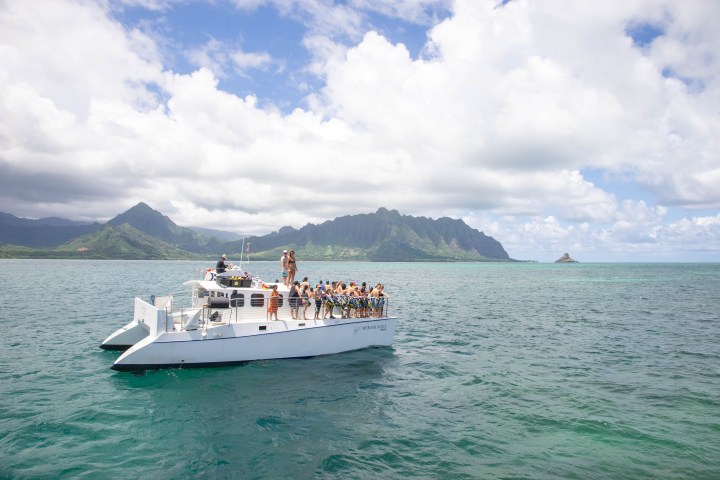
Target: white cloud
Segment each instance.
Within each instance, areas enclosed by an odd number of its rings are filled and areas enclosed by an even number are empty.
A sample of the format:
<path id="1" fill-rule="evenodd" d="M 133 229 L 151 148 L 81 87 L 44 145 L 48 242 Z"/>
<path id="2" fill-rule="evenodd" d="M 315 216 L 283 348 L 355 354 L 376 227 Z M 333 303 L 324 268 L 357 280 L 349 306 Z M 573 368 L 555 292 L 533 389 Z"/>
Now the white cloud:
<path id="1" fill-rule="evenodd" d="M 689 249 L 706 252 L 712 252 L 716 259 L 717 253 L 720 249 L 720 214 L 715 216 L 686 218 L 671 224 L 663 228 L 662 235 L 667 239 L 669 244 L 679 249 L 685 250 Z"/>
<path id="2" fill-rule="evenodd" d="M 273 59 L 271 55 L 266 52 L 246 52 L 241 49 L 229 47 L 219 40 L 211 39 L 203 46 L 189 50 L 186 55 L 192 65 L 212 71 L 214 75 L 220 78 L 224 78 L 233 73 L 243 76 L 247 76 L 247 70 L 266 70 L 275 65 L 281 69 L 281 62 Z"/>
<path id="3" fill-rule="evenodd" d="M 1 16 L 0 41 L 5 47 L 2 52 L 3 65 L 0 80 L 5 84 L 29 84 L 37 94 L 38 100 L 51 101 L 60 109 L 70 112 L 82 118 L 88 111 L 92 102 L 98 98 L 110 98 L 128 103 L 136 107 L 143 107 L 154 103 L 154 97 L 146 88 L 147 84 L 159 81 L 160 63 L 152 41 L 137 31 L 124 31 L 120 24 L 107 17 L 106 12 L 92 3 L 48 2 L 42 6 L 25 2 L 5 2 L 2 7 Z"/>
<path id="4" fill-rule="evenodd" d="M 236 67 L 241 71 L 252 68 L 255 69 L 262 69 L 273 63 L 272 57 L 268 54 L 264 52 L 260 53 L 249 53 L 241 51 L 236 51 L 231 54 L 231 57 Z"/>
<path id="5" fill-rule="evenodd" d="M 193 66 L 210 70 L 218 77 L 225 77 L 227 65 L 230 60 L 230 54 L 225 49 L 223 43 L 215 39 L 211 39 L 204 45 L 189 50 L 186 54 L 187 59 Z"/>
<path id="6" fill-rule="evenodd" d="M 143 200 L 182 224 L 208 226 L 254 233 L 388 207 L 406 214 L 459 217 L 499 239 L 513 257 L 553 260 L 564 252 L 597 260 L 672 251 L 681 247 L 691 255 L 720 251 L 717 216 L 688 212 L 720 209 L 720 87 L 718 77 L 718 7 L 697 1 L 682 3 L 642 0 L 603 3 L 515 0 L 503 6 L 495 0 L 458 0 L 452 4 L 453 15 L 430 28 L 424 56 L 414 59 L 405 47 L 363 27 L 370 11 L 417 22 L 428 21 L 423 15 L 446 7 L 446 3 L 407 0 L 393 4 L 364 0 L 340 4 L 318 0 L 273 0 L 266 3 L 309 24 L 304 41 L 314 61 L 305 67 L 325 82 L 321 91 L 311 92 L 307 108 L 284 113 L 259 105 L 254 96 L 240 97 L 220 89 L 218 80 L 231 73 L 286 68 L 266 52 L 248 52 L 217 39 L 187 53 L 199 70 L 185 76 L 164 66 L 155 40 L 137 31 L 128 31 L 110 17 L 109 6 L 90 2 L 0 3 L 0 180 L 0 210 L 22 215 L 111 216 Z M 634 22 L 661 23 L 664 34 L 640 49 L 624 32 Z M 604 173 L 601 185 L 582 176 L 587 169 Z M 266 2 L 235 0 L 238 8 L 255 8 Z M 670 206 L 686 218 L 668 224 Z M 172 9 L 172 2 L 152 2 L 147 8 Z M 627 192 L 627 185 L 645 189 Z"/>
<path id="7" fill-rule="evenodd" d="M 331 0 L 233 0 L 234 5 L 242 9 L 254 9 L 262 5 L 273 5 L 282 15 L 293 18 L 304 23 L 313 34 L 331 37 L 347 37 L 354 38 L 360 36 L 363 17 L 361 12 L 349 5 Z"/>
<path id="8" fill-rule="evenodd" d="M 116 7 L 121 8 L 124 6 L 135 7 L 141 7 L 153 11 L 161 11 L 169 8 L 176 4 L 182 3 L 187 0 L 101 0 L 106 6 L 108 8 Z"/>
<path id="9" fill-rule="evenodd" d="M 354 0 L 350 3 L 357 9 L 367 12 L 374 12 L 379 13 L 388 17 L 402 19 L 406 21 L 421 24 L 430 24 L 434 22 L 433 14 L 451 9 L 451 0 L 396 0 L 392 2 L 388 2 L 383 0 Z"/>

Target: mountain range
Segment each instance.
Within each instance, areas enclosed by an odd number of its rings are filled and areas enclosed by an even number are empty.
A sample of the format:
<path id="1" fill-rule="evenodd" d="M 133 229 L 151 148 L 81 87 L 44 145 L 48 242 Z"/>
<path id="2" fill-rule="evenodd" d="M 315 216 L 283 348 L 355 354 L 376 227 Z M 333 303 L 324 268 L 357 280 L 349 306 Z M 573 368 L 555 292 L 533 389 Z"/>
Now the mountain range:
<path id="1" fill-rule="evenodd" d="M 415 261 L 512 261 L 500 243 L 491 237 L 470 227 L 461 220 L 446 218 L 434 219 L 402 215 L 395 210 L 379 209 L 374 213 L 345 216 L 319 224 L 308 224 L 301 228 L 286 227 L 266 235 L 234 240 L 234 234 L 205 229 L 179 226 L 166 216 L 142 202 L 104 224 L 80 222 L 57 218 L 27 219 L 0 212 L 0 257 L 9 258 L 180 259 L 208 259 L 224 253 L 237 259 L 250 246 L 252 260 L 276 260 L 284 249 L 295 249 L 306 260 Z"/>

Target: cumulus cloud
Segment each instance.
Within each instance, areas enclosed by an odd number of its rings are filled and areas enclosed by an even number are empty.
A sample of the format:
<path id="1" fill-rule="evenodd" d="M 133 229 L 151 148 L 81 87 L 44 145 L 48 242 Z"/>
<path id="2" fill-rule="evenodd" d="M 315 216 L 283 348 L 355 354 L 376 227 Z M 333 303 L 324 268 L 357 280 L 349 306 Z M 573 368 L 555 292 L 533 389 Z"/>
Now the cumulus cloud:
<path id="1" fill-rule="evenodd" d="M 333 0 L 232 0 L 238 8 L 251 10 L 263 5 L 270 5 L 277 9 L 283 16 L 294 18 L 308 26 L 311 35 L 317 35 L 342 38 L 355 38 L 362 33 L 361 27 L 363 23 L 363 13 L 356 8 L 343 2 L 337 2 Z"/>
<path id="2" fill-rule="evenodd" d="M 619 0 L 600 5 L 556 0 L 483 0 L 379 2 L 368 0 L 338 3 L 327 0 L 234 0 L 234 7 L 249 10 L 266 4 L 307 26 L 304 42 L 312 62 L 301 67 L 319 78 L 321 87 L 308 93 L 307 106 L 286 112 L 219 88 L 221 79 L 286 68 L 284 60 L 263 52 L 249 52 L 216 38 L 185 53 L 197 70 L 187 74 L 175 72 L 164 62 L 157 39 L 115 21 L 111 5 L 93 2 L 5 2 L 0 5 L 0 196 L 0 211 L 29 216 L 54 215 L 106 219 L 143 200 L 179 222 L 256 234 L 388 206 L 413 215 L 459 217 L 503 242 L 512 257 L 551 260 L 566 251 L 600 261 L 607 254 L 671 252 L 718 252 L 719 165 L 720 99 L 718 52 L 720 7 L 699 1 Z M 371 14 L 427 25 L 428 42 L 416 59 L 406 47 L 369 28 Z M 173 1 L 129 1 L 125 3 L 152 9 L 173 9 Z M 653 38 L 633 38 L 638 25 L 652 25 Z M 583 176 L 585 171 L 603 172 L 601 184 Z M 443 20 L 433 15 L 447 9 L 451 11 Z"/>
<path id="3" fill-rule="evenodd" d="M 191 64 L 199 68 L 205 68 L 213 72 L 215 76 L 221 78 L 228 77 L 231 73 L 246 77 L 248 70 L 258 69 L 265 70 L 275 67 L 281 69 L 282 62 L 274 59 L 266 52 L 246 52 L 241 49 L 229 47 L 219 40 L 211 39 L 204 45 L 189 50 L 186 55 Z"/>

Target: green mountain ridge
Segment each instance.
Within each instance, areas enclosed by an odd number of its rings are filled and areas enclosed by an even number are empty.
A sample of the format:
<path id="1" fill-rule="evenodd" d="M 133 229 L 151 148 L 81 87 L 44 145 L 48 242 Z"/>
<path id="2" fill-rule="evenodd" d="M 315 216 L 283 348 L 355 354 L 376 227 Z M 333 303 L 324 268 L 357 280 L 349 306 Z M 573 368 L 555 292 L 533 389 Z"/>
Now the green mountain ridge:
<path id="1" fill-rule="evenodd" d="M 57 248 L 57 252 L 65 252 L 78 258 L 90 258 L 99 259 L 103 258 L 120 259 L 183 259 L 194 256 L 188 252 L 178 247 L 146 234 L 129 224 L 125 223 L 118 226 L 106 225 L 98 232 L 80 237 Z"/>
<path id="2" fill-rule="evenodd" d="M 254 259 L 276 259 L 284 248 L 293 248 L 302 254 L 302 259 L 323 260 L 412 261 L 511 261 L 507 253 L 499 242 L 468 226 L 461 220 L 446 218 L 435 220 L 427 218 L 401 215 L 397 211 L 380 208 L 376 213 L 346 216 L 327 221 L 319 225 L 309 224 L 298 230 L 286 229 L 274 234 L 246 239 L 251 245 Z M 241 251 L 241 242 L 231 242 L 226 250 L 234 253 Z"/>
<path id="3" fill-rule="evenodd" d="M 125 212 L 116 216 L 105 224 L 117 227 L 127 224 L 135 227 L 138 231 L 189 252 L 200 253 L 211 253 L 216 252 L 223 242 L 218 239 L 195 231 L 190 228 L 178 226 L 168 217 L 153 209 L 143 202 L 141 202 Z"/>
<path id="4" fill-rule="evenodd" d="M 102 224 L 96 223 L 78 222 L 51 217 L 34 220 L 16 217 L 6 213 L 0 212 L 0 245 L 14 245 L 38 249 L 50 248 L 55 247 L 82 235 L 96 232 L 102 228 Z"/>
<path id="5" fill-rule="evenodd" d="M 142 202 L 102 225 L 96 224 L 98 230 L 87 233 L 87 224 L 76 228 L 85 228 L 84 233 L 61 244 L 47 248 L 32 248 L 33 239 L 26 239 L 25 244 L 0 244 L 0 257 L 11 258 L 174 259 L 209 259 L 225 253 L 234 259 L 247 255 L 242 251 L 250 243 L 252 260 L 277 260 L 283 249 L 295 249 L 302 260 L 415 261 L 513 261 L 498 241 L 468 226 L 461 220 L 446 218 L 434 219 L 401 215 L 398 211 L 381 208 L 375 213 L 344 216 L 317 225 L 308 224 L 299 229 L 284 227 L 267 235 L 250 237 L 244 240 L 227 241 L 176 225 L 171 219 Z"/>

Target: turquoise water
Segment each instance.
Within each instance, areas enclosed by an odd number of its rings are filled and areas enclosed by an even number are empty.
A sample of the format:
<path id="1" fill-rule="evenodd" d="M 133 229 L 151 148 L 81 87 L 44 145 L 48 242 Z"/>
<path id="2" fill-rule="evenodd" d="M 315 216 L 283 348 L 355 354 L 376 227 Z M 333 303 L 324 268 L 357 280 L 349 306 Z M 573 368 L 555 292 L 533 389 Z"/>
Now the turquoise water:
<path id="1" fill-rule="evenodd" d="M 263 361 L 227 368 L 148 371 L 141 376 L 109 369 L 118 354 L 98 349 L 101 340 L 131 319 L 133 295 L 178 291 L 202 264 L 189 262 L 38 261 L 1 260 L 0 271 L 0 478 L 354 478 L 467 478 L 720 478 L 720 264 L 454 264 L 300 263 L 300 276 L 385 283 L 391 298 L 391 313 L 401 317 L 394 347 L 300 360 Z M 274 281 L 275 263 L 251 263 L 252 272 Z"/>

